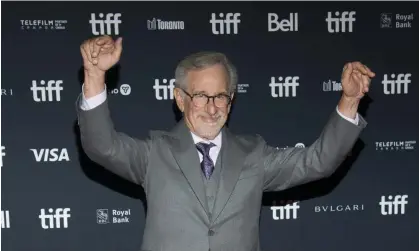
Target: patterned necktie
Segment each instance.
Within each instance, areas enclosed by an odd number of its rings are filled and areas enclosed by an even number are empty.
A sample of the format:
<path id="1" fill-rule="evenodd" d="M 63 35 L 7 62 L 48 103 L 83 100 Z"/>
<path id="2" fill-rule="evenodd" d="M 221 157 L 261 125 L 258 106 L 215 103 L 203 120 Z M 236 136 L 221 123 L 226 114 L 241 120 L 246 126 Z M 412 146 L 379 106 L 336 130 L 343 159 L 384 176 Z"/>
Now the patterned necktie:
<path id="1" fill-rule="evenodd" d="M 206 178 L 209 179 L 214 169 L 214 164 L 211 158 L 210 157 L 209 152 L 211 147 L 215 146 L 215 144 L 211 143 L 210 144 L 199 142 L 201 143 L 197 143 L 196 146 L 199 151 L 203 156 L 203 159 L 201 163 L 201 168 Z"/>

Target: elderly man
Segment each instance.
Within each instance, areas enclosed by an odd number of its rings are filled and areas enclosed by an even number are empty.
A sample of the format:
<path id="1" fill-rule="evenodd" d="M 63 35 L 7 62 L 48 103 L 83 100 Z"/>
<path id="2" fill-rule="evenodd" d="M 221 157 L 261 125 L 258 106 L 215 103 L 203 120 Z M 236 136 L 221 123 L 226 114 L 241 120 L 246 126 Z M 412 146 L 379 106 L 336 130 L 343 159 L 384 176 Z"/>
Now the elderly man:
<path id="1" fill-rule="evenodd" d="M 279 191 L 331 175 L 346 157 L 366 124 L 365 120 L 357 113 L 360 100 L 369 89 L 370 80 L 375 74 L 359 62 L 347 63 L 342 74 L 342 97 L 316 141 L 306 148 L 292 148 L 280 150 L 270 146 L 258 135 L 235 135 L 224 125 L 229 114 L 237 82 L 236 69 L 222 53 L 203 52 L 190 55 L 180 62 L 175 72 L 176 84 L 174 94 L 177 105 L 183 114 L 182 120 L 170 131 L 151 131 L 150 136 L 144 139 L 134 138 L 115 130 L 111 119 L 106 97 L 105 72 L 119 61 L 122 50 L 122 39 L 113 40 L 109 35 L 86 40 L 81 46 L 85 74 L 82 92 L 78 99 L 79 108 L 78 113 L 82 145 L 89 158 L 111 171 L 130 181 L 142 185 L 147 195 L 148 211 L 141 250 L 154 251 L 259 251 L 259 220 L 262 195 L 264 191 Z"/>

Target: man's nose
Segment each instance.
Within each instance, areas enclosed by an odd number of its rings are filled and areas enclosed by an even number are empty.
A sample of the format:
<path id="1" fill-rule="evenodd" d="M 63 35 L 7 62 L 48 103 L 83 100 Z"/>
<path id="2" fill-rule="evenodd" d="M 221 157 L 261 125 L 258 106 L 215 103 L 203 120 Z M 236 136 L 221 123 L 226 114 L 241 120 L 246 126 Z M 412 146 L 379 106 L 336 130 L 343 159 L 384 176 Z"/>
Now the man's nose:
<path id="1" fill-rule="evenodd" d="M 213 99 L 209 99 L 209 100 L 206 106 L 206 109 L 209 114 L 213 115 L 217 112 L 217 108 L 214 103 L 214 100 Z"/>

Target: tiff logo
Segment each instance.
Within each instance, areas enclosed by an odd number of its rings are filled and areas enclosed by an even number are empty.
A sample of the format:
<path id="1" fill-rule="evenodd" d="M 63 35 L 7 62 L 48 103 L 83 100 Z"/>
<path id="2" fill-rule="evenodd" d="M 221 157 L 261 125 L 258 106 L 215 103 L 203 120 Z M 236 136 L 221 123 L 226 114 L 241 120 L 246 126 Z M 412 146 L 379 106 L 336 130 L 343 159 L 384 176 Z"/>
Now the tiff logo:
<path id="1" fill-rule="evenodd" d="M 212 25 L 212 33 L 216 35 L 225 34 L 231 34 L 231 29 L 233 29 L 233 34 L 238 34 L 238 26 L 240 22 L 241 22 L 239 18 L 241 14 L 239 13 L 226 13 L 226 15 L 223 14 L 225 13 L 219 13 L 218 15 L 220 19 L 217 19 L 216 14 L 217 13 L 212 13 L 211 16 L 210 22 Z"/>
<path id="2" fill-rule="evenodd" d="M 68 228 L 68 219 L 72 216 L 68 213 L 70 212 L 70 208 L 56 208 L 55 210 L 51 208 L 48 209 L 48 214 L 46 214 L 45 209 L 41 209 L 41 215 L 40 213 L 39 217 L 41 220 L 41 228 L 46 229 L 61 228 L 61 223 L 63 223 L 63 228 Z"/>
<path id="3" fill-rule="evenodd" d="M 36 162 L 53 162 L 66 160 L 64 161 L 70 161 L 67 149 L 65 148 L 61 149 L 55 148 L 50 149 L 46 148 L 42 149 L 29 149 L 33 152 Z"/>
<path id="4" fill-rule="evenodd" d="M 353 32 L 353 23 L 356 21 L 355 16 L 356 12 L 354 11 L 345 11 L 341 13 L 337 11 L 335 13 L 335 17 L 332 17 L 332 12 L 328 12 L 328 15 L 326 19 L 325 19 L 328 25 L 327 28 L 329 33 L 333 33 L 346 32 L 348 28 L 348 32 Z M 341 16 L 340 18 L 338 17 Z"/>
<path id="5" fill-rule="evenodd" d="M 300 208 L 299 203 L 300 202 L 293 202 L 292 204 L 290 203 L 287 204 L 282 206 L 272 206 L 271 209 L 273 213 L 273 219 L 276 220 L 282 220 L 293 219 L 297 219 L 297 210 Z M 279 212 L 279 217 L 278 214 L 278 210 Z"/>
<path id="6" fill-rule="evenodd" d="M 157 100 L 162 100 L 173 99 L 173 94 L 175 79 L 170 79 L 168 85 L 168 81 L 167 79 L 163 79 L 162 78 L 161 83 L 159 79 L 155 79 L 155 83 L 153 87 L 153 88 L 155 91 L 155 96 Z"/>
<path id="7" fill-rule="evenodd" d="M 411 74 L 409 73 L 405 74 L 397 74 L 397 79 L 394 78 L 396 78 L 396 74 L 390 74 L 391 80 L 388 79 L 388 75 L 386 73 L 384 76 L 383 82 L 382 80 L 384 94 L 388 95 L 393 94 L 407 94 L 408 92 L 408 84 L 411 83 L 411 79 L 410 81 Z"/>
<path id="8" fill-rule="evenodd" d="M 1 155 L 0 153 L 0 167 L 3 167 L 3 157 L 6 156 L 5 147 L 6 146 L 1 146 L 0 151 Z"/>
<path id="9" fill-rule="evenodd" d="M 295 97 L 296 95 L 296 89 L 299 84 L 297 81 L 300 78 L 296 76 L 294 77 L 288 77 L 282 78 L 284 77 L 278 77 L 279 82 L 276 82 L 276 78 L 275 77 L 271 77 L 271 82 L 269 85 L 271 88 L 271 96 L 275 98 L 282 97 L 288 97 L 290 96 Z M 285 79 L 285 82 L 281 82 L 284 81 Z"/>
<path id="10" fill-rule="evenodd" d="M 89 22 L 91 25 L 92 29 L 92 33 L 95 35 L 119 35 L 119 24 L 123 23 L 120 19 L 121 15 L 121 13 L 110 13 L 106 14 L 106 19 L 104 20 L 103 21 L 104 15 L 103 13 L 99 13 L 99 15 L 98 15 L 100 19 L 96 20 L 96 15 L 95 13 L 91 13 L 91 20 L 90 18 Z M 99 25 L 99 31 L 97 26 L 97 25 Z M 105 27 L 105 23 L 106 25 L 106 30 Z M 113 30 L 112 28 L 113 25 Z M 114 34 L 113 32 L 114 29 Z"/>
<path id="11" fill-rule="evenodd" d="M 0 219 L 1 228 L 10 228 L 10 218 L 9 211 L 7 210 L 5 211 L 1 210 Z"/>
<path id="12" fill-rule="evenodd" d="M 39 87 L 36 80 L 32 80 L 32 86 L 30 89 L 33 93 L 33 98 L 35 102 L 43 102 L 47 101 L 51 102 L 55 99 L 58 103 L 61 99 L 60 93 L 63 89 L 64 88 L 60 85 L 64 83 L 63 82 L 62 80 L 50 80 L 47 82 L 47 86 L 45 86 L 46 82 L 44 80 L 40 80 Z M 40 98 L 39 96 L 40 93 Z"/>
<path id="13" fill-rule="evenodd" d="M 391 194 L 389 197 L 388 195 L 388 201 L 387 201 L 385 196 L 381 196 L 381 202 L 380 200 L 379 204 L 381 207 L 381 214 L 384 215 L 390 215 L 405 214 L 405 207 L 408 203 L 407 199 L 409 195 L 397 195 L 393 197 Z"/>
<path id="14" fill-rule="evenodd" d="M 279 18 L 278 14 L 274 13 L 268 13 L 268 32 L 275 32 L 279 30 L 284 31 L 282 32 L 294 31 L 298 31 L 298 13 L 290 13 L 289 15 L 289 19 L 283 19 L 279 22 L 278 20 Z"/>

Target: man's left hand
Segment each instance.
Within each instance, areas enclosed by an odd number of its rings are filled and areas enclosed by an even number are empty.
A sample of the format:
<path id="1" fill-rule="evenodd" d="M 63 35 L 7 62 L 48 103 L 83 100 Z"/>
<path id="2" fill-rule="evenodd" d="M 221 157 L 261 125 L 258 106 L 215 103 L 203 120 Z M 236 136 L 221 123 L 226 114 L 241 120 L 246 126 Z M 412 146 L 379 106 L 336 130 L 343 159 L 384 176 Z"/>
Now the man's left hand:
<path id="1" fill-rule="evenodd" d="M 342 88 L 344 97 L 350 99 L 361 99 L 369 90 L 371 80 L 375 75 L 375 73 L 371 71 L 368 67 L 359 62 L 351 62 L 346 64 L 343 70 L 342 75 Z"/>

